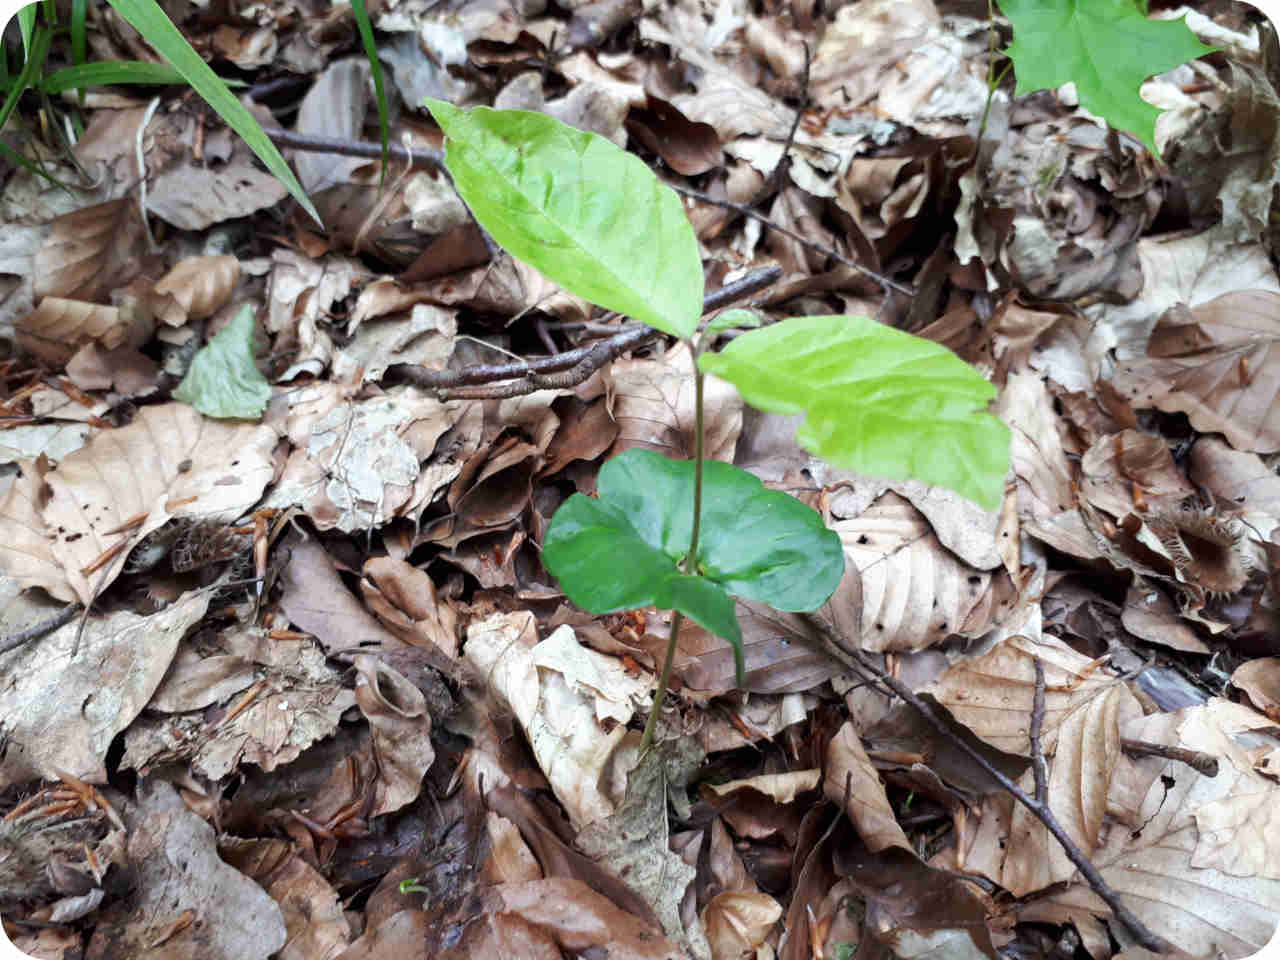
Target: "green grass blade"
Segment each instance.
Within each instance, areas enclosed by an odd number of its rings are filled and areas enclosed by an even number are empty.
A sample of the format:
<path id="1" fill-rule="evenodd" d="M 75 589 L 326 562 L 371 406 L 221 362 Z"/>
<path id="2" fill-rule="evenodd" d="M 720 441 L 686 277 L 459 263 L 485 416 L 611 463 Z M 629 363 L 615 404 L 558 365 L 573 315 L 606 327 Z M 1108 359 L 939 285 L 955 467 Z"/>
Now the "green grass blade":
<path id="1" fill-rule="evenodd" d="M 378 57 L 371 23 L 363 0 L 351 0 L 351 6 L 360 34 L 365 52 L 372 72 L 378 109 L 380 137 L 382 153 L 379 187 L 384 184 L 389 157 L 389 113 L 380 61 Z"/>
<path id="2" fill-rule="evenodd" d="M 186 84 L 184 77 L 172 65 L 138 61 L 109 61 L 85 64 L 61 69 L 48 76 L 43 82 L 43 89 L 53 96 L 71 89 L 117 84 L 150 84 L 159 85 Z"/>
<path id="3" fill-rule="evenodd" d="M 32 37 L 27 58 L 23 66 L 0 109 L 0 130 L 7 123 L 23 93 L 35 84 L 48 53 L 52 34 L 46 27 L 38 27 Z"/>
<path id="4" fill-rule="evenodd" d="M 29 172 L 46 180 L 50 183 L 65 190 L 70 190 L 70 187 L 57 179 L 25 156 L 10 147 L 0 140 L 0 155 L 12 163 L 22 167 Z"/>
<path id="5" fill-rule="evenodd" d="M 70 33 L 72 60 L 73 66 L 80 66 L 86 63 L 87 55 L 87 37 L 86 32 L 87 0 L 72 0 L 71 24 Z M 80 87 L 78 95 L 79 105 L 84 107 L 86 88 Z"/>
<path id="6" fill-rule="evenodd" d="M 162 55 L 170 62 L 194 89 L 244 140 L 272 174 L 278 178 L 306 211 L 320 224 L 319 214 L 274 144 L 267 136 L 256 120 L 231 92 L 227 85 L 194 50 L 154 0 L 109 0 L 113 8 L 128 22 Z"/>

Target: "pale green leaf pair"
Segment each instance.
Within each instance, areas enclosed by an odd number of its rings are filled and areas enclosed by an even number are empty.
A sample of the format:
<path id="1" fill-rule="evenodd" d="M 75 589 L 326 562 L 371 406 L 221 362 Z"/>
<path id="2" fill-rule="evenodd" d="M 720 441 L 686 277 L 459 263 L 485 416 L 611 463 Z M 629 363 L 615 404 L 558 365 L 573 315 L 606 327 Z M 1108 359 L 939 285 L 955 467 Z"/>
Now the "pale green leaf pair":
<path id="1" fill-rule="evenodd" d="M 259 419 L 271 397 L 271 387 L 256 366 L 254 345 L 255 323 L 253 307 L 246 305 L 237 312 L 232 321 L 195 354 L 190 370 L 173 393 L 175 399 L 187 403 L 205 415 L 215 418 Z"/>

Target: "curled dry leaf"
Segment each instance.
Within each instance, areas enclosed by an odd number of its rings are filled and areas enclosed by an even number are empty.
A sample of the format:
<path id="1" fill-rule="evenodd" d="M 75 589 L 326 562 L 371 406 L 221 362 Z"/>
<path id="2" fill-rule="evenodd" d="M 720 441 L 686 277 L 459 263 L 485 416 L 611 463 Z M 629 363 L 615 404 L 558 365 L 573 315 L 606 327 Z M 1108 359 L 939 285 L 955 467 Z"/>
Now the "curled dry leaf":
<path id="1" fill-rule="evenodd" d="M 18 345 L 50 366 L 58 367 L 66 364 L 80 345 L 95 341 L 110 351 L 129 340 L 129 323 L 118 308 L 81 301 L 54 297 L 45 297 L 38 308 L 16 324 Z"/>
<path id="2" fill-rule="evenodd" d="M 761 947 L 783 913 L 781 905 L 770 895 L 756 891 L 724 891 L 714 896 L 702 913 L 702 917 L 713 958 L 732 958 L 755 955 L 757 948 Z"/>
<path id="3" fill-rule="evenodd" d="M 877 852 L 893 846 L 908 850 L 912 849 L 889 802 L 882 780 L 866 753 L 860 737 L 851 722 L 845 722 L 828 746 L 823 783 L 824 796 L 833 803 L 842 806 L 870 850 Z"/>
<path id="4" fill-rule="evenodd" d="M 127 284 L 138 273 L 140 258 L 144 251 L 144 235 L 137 204 L 130 196 L 87 207 L 57 218 L 50 225 L 50 231 L 34 260 L 35 275 L 34 292 L 37 299 L 49 296 L 91 302 L 104 302 L 109 291 Z"/>
<path id="5" fill-rule="evenodd" d="M 153 288 L 160 301 L 156 311 L 160 320 L 169 326 L 178 327 L 190 320 L 205 319 L 215 313 L 229 302 L 240 277 L 240 264 L 237 258 L 230 256 L 201 256 L 186 258 L 173 267 Z"/>
<path id="6" fill-rule="evenodd" d="M 356 701 L 370 726 L 378 770 L 375 801 L 372 815 L 377 816 L 397 810 L 414 800 L 419 793 L 424 776 L 434 760 L 435 754 L 431 742 L 431 721 L 423 693 L 396 670 L 372 655 L 358 655 L 353 659 L 357 674 L 355 692 Z"/>
<path id="7" fill-rule="evenodd" d="M 1194 308 L 1176 307 L 1162 315 L 1147 345 L 1146 355 L 1123 365 L 1113 382 L 1136 407 L 1186 413 L 1195 428 L 1204 433 L 1223 433 L 1235 449 L 1265 453 L 1280 450 L 1280 419 L 1273 414 L 1280 388 L 1280 294 L 1259 289 L 1228 293 Z"/>

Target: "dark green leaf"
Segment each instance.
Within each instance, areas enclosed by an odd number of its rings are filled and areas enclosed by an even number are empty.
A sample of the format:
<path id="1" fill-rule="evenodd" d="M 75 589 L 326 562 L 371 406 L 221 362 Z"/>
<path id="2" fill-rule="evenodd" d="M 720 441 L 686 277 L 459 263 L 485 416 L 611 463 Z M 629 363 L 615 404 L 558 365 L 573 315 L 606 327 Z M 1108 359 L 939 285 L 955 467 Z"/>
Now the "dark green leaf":
<path id="1" fill-rule="evenodd" d="M 231 322 L 196 353 L 189 371 L 172 396 L 188 404 L 207 416 L 218 418 L 256 419 L 261 416 L 271 395 L 270 387 L 254 362 L 254 340 L 255 324 L 253 308 L 246 305 L 235 316 Z"/>
<path id="2" fill-rule="evenodd" d="M 606 462 L 598 477 L 599 500 L 575 494 L 554 515 L 544 543 L 543 561 L 573 602 L 592 613 L 602 613 L 652 605 L 679 610 L 709 630 L 739 646 L 741 637 L 729 594 L 767 603 L 780 610 L 814 610 L 829 598 L 843 575 L 844 557 L 838 536 L 826 528 L 817 512 L 784 493 L 766 489 L 756 476 L 714 459 L 704 464 L 704 493 L 696 571 L 680 571 L 692 536 L 694 462 L 671 460 L 653 452 L 632 449 Z"/>
<path id="3" fill-rule="evenodd" d="M 858 316 L 811 316 L 793 318 L 741 335 L 719 353 L 700 356 L 699 368 L 734 383 L 749 404 L 770 412 L 807 415 L 796 436 L 802 447 L 841 467 L 894 480 L 912 479 L 946 486 L 992 509 L 1000 503 L 1009 462 L 1009 430 L 985 409 L 996 391 L 981 375 L 942 346 Z"/>
<path id="4" fill-rule="evenodd" d="M 703 276 L 697 241 L 678 197 L 655 176 L 643 162 L 602 137 L 575 129 L 545 114 L 517 110 L 497 111 L 483 107 L 466 112 L 440 100 L 426 102 L 446 135 L 446 161 L 459 192 L 479 222 L 502 247 L 572 293 L 676 336 L 689 337 L 695 330 L 702 309 Z"/>

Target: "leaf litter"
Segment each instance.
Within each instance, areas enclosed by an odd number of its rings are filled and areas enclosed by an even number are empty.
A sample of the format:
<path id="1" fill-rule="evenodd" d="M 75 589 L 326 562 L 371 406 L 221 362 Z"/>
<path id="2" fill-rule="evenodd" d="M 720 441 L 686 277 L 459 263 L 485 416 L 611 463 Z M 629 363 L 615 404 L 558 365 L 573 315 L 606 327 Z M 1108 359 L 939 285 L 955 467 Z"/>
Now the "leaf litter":
<path id="1" fill-rule="evenodd" d="M 330 228 L 321 234 L 226 131 L 181 97 L 151 115 L 133 94 L 90 92 L 77 156 L 98 187 L 59 194 L 18 168 L 6 180 L 0 403 L 0 622 L 9 638 L 73 603 L 73 620 L 1 652 L 0 907 L 9 936 L 34 955 L 354 958 L 498 956 L 781 957 L 1049 955 L 1136 956 L 1138 950 L 1059 845 L 957 742 L 1033 794 L 1038 780 L 1067 834 L 1142 921 L 1189 956 L 1245 957 L 1263 949 L 1279 922 L 1280 577 L 1274 184 L 1276 77 L 1260 50 L 1275 34 L 1230 6 L 1187 20 L 1221 55 L 1146 81 L 1142 133 L 1169 165 L 1099 125 L 1067 89 L 1015 97 L 1008 81 L 987 101 L 989 26 L 962 3 L 602 3 L 389 5 L 374 12 L 398 102 L 393 165 L 301 149 L 293 156 Z M 694 415 L 684 348 L 639 347 L 581 383 L 501 398 L 464 372 L 570 349 L 622 328 L 518 262 L 494 258 L 430 158 L 442 145 L 423 98 L 539 110 L 623 144 L 687 196 L 709 285 L 776 262 L 785 276 L 751 303 L 765 317 L 861 312 L 939 341 L 990 375 L 1014 454 L 1003 503 L 988 512 L 917 484 L 884 484 L 822 462 L 794 444 L 795 422 L 744 407 L 736 392 L 709 381 L 708 452 L 817 507 L 840 537 L 848 571 L 828 606 L 808 617 L 741 602 L 746 675 L 738 689 L 729 646 L 701 629 L 682 633 L 659 747 L 641 759 L 636 748 L 670 626 L 656 609 L 591 618 L 566 606 L 539 553 L 552 513 L 571 492 L 594 493 L 600 464 L 631 447 L 689 455 Z M 376 140 L 376 112 L 348 13 L 285 1 L 244 11 L 240 25 L 182 24 L 196 44 L 291 94 L 254 105 L 297 134 Z M 170 398 L 200 352 L 232 338 L 245 391 L 205 415 Z M 860 653 L 933 703 L 946 735 L 853 668 Z M 1014 5 L 1018 83 L 1036 83 L 1030 54 L 1045 35 Z M 127 33 L 94 30 L 98 56 L 137 57 Z M 832 252 L 914 286 L 910 300 L 840 263 Z M 459 380 L 442 391 L 404 384 L 405 365 Z M 137 210 L 141 174 L 152 224 L 170 225 L 152 249 Z M 1084 108 L 1117 94 L 1093 84 L 1075 93 Z M 713 199 L 768 213 L 764 226 Z"/>

